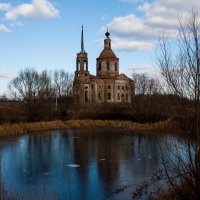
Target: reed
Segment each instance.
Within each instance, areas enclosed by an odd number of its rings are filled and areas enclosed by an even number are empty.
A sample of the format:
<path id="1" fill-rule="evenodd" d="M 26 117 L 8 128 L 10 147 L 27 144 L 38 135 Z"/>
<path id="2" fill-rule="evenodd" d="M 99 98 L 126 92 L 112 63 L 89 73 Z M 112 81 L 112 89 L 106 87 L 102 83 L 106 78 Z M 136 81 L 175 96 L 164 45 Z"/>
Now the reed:
<path id="1" fill-rule="evenodd" d="M 7 123 L 0 125 L 0 137 L 7 136 L 15 136 L 34 132 L 52 130 L 75 128 L 81 129 L 82 128 L 119 128 L 132 130 L 134 131 L 158 133 L 159 132 L 166 132 L 177 130 L 177 124 L 171 121 L 166 120 L 166 121 L 159 122 L 155 123 L 143 123 L 145 124 L 130 122 L 132 121 L 121 121 L 99 120 L 76 120 L 62 121 L 58 120 L 58 121 L 45 122 L 27 123 L 14 123 L 16 124 Z"/>

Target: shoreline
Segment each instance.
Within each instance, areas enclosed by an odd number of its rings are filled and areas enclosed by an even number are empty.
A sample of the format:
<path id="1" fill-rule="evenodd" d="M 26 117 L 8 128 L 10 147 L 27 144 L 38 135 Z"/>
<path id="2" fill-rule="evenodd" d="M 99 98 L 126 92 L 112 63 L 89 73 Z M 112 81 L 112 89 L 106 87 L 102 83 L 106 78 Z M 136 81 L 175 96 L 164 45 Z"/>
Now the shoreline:
<path id="1" fill-rule="evenodd" d="M 10 124 L 12 123 L 7 123 L 0 125 L 0 137 L 20 136 L 25 134 L 43 131 L 54 130 L 72 129 L 91 128 L 118 128 L 130 130 L 145 133 L 149 132 L 154 133 L 161 133 L 174 131 L 178 130 L 177 125 L 175 122 L 169 120 L 153 123 L 136 123 L 131 121 L 103 120 L 74 120 L 64 121 L 58 120 L 57 121 L 26 123 L 18 123 Z"/>

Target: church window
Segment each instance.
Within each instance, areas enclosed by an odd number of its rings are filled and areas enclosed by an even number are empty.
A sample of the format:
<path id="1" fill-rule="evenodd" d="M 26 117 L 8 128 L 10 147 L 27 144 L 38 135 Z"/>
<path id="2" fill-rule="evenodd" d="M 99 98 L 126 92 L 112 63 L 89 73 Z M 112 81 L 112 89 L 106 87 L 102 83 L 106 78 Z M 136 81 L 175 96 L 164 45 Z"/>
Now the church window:
<path id="1" fill-rule="evenodd" d="M 121 96 L 121 101 L 124 102 L 125 101 L 125 97 L 123 93 Z"/>
<path id="2" fill-rule="evenodd" d="M 93 85 L 91 85 L 91 89 L 93 89 Z"/>
<path id="3" fill-rule="evenodd" d="M 111 100 L 111 93 L 108 93 L 108 100 Z"/>
<path id="4" fill-rule="evenodd" d="M 117 71 L 117 63 L 115 63 L 115 71 Z"/>
<path id="5" fill-rule="evenodd" d="M 126 101 L 128 101 L 128 94 L 126 92 Z"/>
<path id="6" fill-rule="evenodd" d="M 99 71 L 101 71 L 101 62 L 99 62 Z"/>
<path id="7" fill-rule="evenodd" d="M 80 71 L 80 61 L 78 59 L 77 64 L 77 71 Z"/>
<path id="8" fill-rule="evenodd" d="M 118 100 L 120 100 L 120 93 L 118 93 Z"/>
<path id="9" fill-rule="evenodd" d="M 110 64 L 108 60 L 107 65 L 107 69 L 109 72 L 110 68 Z"/>
<path id="10" fill-rule="evenodd" d="M 87 62 L 88 61 L 84 60 L 84 70 L 87 71 Z"/>
<path id="11" fill-rule="evenodd" d="M 108 85 L 108 89 L 111 89 L 111 85 Z"/>
<path id="12" fill-rule="evenodd" d="M 128 90 L 128 86 L 126 84 L 126 90 Z"/>
<path id="13" fill-rule="evenodd" d="M 88 102 L 88 91 L 85 91 L 85 102 Z"/>
<path id="14" fill-rule="evenodd" d="M 124 90 L 124 86 L 122 86 L 122 90 Z"/>
<path id="15" fill-rule="evenodd" d="M 120 90 L 120 85 L 118 85 L 118 90 Z"/>

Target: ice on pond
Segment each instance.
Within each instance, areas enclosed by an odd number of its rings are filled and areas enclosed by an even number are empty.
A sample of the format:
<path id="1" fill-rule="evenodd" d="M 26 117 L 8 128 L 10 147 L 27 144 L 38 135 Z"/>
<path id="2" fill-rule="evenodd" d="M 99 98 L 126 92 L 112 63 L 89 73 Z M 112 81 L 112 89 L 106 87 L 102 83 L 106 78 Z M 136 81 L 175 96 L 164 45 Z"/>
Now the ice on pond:
<path id="1" fill-rule="evenodd" d="M 65 166 L 75 168 L 80 167 L 80 165 L 74 164 L 69 164 Z"/>
<path id="2" fill-rule="evenodd" d="M 107 159 L 103 158 L 101 159 L 99 160 L 101 161 L 105 161 Z"/>

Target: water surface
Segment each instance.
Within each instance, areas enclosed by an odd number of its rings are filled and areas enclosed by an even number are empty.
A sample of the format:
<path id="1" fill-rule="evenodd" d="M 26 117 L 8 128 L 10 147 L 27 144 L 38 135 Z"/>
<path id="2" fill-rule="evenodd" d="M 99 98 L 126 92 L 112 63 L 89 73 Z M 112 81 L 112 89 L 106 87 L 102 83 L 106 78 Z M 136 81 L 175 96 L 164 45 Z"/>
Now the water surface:
<path id="1" fill-rule="evenodd" d="M 44 194 L 48 194 L 50 200 L 50 197 L 63 200 L 106 200 L 110 199 L 123 200 L 130 199 L 133 187 L 117 195 L 112 193 L 120 186 L 125 185 L 135 185 L 146 179 L 151 175 L 153 171 L 159 168 L 161 163 L 160 151 L 155 137 L 147 134 L 137 134 L 119 129 L 70 129 L 63 131 L 52 131 L 41 133 L 26 135 L 9 139 L 1 139 L 0 144 L 0 153 L 2 176 L 2 180 L 5 190 L 12 192 L 17 191 L 24 195 L 35 199 Z"/>

